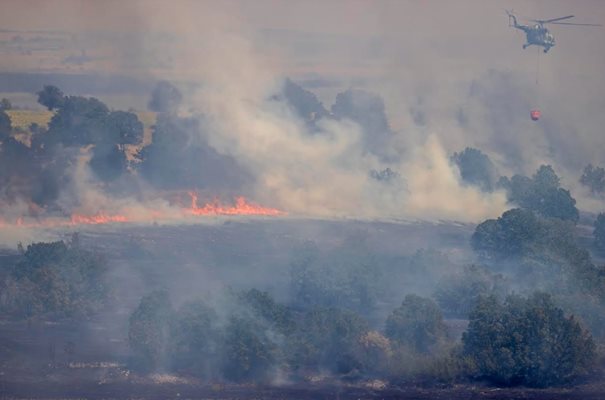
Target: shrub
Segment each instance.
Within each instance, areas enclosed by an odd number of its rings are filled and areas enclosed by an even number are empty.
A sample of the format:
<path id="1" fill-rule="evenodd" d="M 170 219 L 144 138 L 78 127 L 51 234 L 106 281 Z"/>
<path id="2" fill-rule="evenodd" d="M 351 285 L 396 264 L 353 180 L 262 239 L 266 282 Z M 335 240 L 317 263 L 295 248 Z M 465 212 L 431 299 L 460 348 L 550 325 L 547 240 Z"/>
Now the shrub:
<path id="1" fill-rule="evenodd" d="M 276 359 L 276 346 L 270 339 L 264 327 L 257 323 L 252 319 L 232 316 L 229 320 L 224 332 L 223 353 L 223 363 L 222 368 L 223 374 L 227 379 L 238 382 L 247 381 L 262 381 L 268 378 L 272 372 L 272 368 Z"/>
<path id="2" fill-rule="evenodd" d="M 422 353 L 428 353 L 431 349 L 435 345 L 446 337 L 446 329 L 441 311 L 435 302 L 430 299 L 421 297 L 416 295 L 407 295 L 400 306 L 391 313 L 387 319 L 385 333 L 388 338 L 400 344 L 402 344 Z"/>
<path id="3" fill-rule="evenodd" d="M 542 387 L 565 383 L 587 372 L 594 361 L 595 353 L 595 346 L 589 333 L 583 330 L 577 321 L 573 317 L 565 317 L 562 310 L 554 305 L 550 297 L 545 294 L 538 293 L 529 298 L 509 296 L 503 304 L 498 302 L 495 297 L 483 298 L 472 311 L 468 328 L 463 336 L 464 354 L 472 358 L 476 364 L 478 377 L 499 385 L 524 385 Z"/>
<path id="4" fill-rule="evenodd" d="M 173 311 L 167 291 L 155 291 L 150 294 L 143 297 L 138 306 L 131 315 L 129 321 L 129 329 L 128 336 L 130 347 L 133 353 L 133 367 L 145 371 L 151 371 L 167 364 L 167 350 L 169 342 L 169 327 Z"/>

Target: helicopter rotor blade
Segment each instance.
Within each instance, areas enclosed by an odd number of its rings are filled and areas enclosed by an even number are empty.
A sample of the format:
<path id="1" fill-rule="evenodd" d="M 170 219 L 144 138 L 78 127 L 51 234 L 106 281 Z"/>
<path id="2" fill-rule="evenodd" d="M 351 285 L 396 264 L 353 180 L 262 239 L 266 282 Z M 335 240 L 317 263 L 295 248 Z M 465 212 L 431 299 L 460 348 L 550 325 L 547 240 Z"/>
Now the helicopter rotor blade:
<path id="1" fill-rule="evenodd" d="M 533 22 L 544 23 L 553 23 L 553 22 L 567 19 L 572 18 L 575 16 L 573 15 L 570 15 L 562 17 L 546 20 L 532 20 Z"/>
<path id="2" fill-rule="evenodd" d="M 550 24 L 563 25 L 582 26 L 604 26 L 601 24 L 597 24 L 579 23 L 573 23 L 557 22 L 553 22 Z"/>

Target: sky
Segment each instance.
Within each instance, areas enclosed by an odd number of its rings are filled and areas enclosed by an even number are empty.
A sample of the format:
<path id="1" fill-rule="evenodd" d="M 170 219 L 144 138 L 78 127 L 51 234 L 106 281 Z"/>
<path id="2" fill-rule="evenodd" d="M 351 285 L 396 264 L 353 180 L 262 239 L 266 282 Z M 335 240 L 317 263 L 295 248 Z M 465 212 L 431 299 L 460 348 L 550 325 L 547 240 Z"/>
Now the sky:
<path id="1" fill-rule="evenodd" d="M 597 0 L 559 1 L 404 0 L 260 1 L 22 1 L 5 0 L 0 18 L 0 72 L 17 72 L 122 75 L 155 80 L 168 79 L 186 85 L 201 84 L 204 91 L 188 93 L 187 108 L 213 116 L 215 134 L 208 138 L 214 147 L 243 161 L 260 176 L 256 196 L 292 210 L 315 215 L 348 215 L 367 205 L 367 215 L 389 214 L 470 220 L 497 215 L 504 209 L 502 194 L 488 197 L 460 184 L 459 177 L 447 162 L 448 155 L 467 146 L 479 147 L 495 161 L 502 174 L 531 173 L 542 163 L 551 163 L 585 208 L 597 209 L 603 205 L 588 198 L 576 181 L 587 162 L 603 165 L 605 113 L 605 28 L 551 26 L 557 45 L 546 55 L 533 46 L 523 51 L 524 34 L 509 27 L 505 9 L 511 9 L 522 16 L 544 19 L 573 14 L 577 23 L 605 23 L 605 3 Z M 262 100 L 277 91 L 285 76 L 307 85 L 329 109 L 337 93 L 350 88 L 368 89 L 383 97 L 391 128 L 398 133 L 393 147 L 405 154 L 400 163 L 392 166 L 406 176 L 406 189 L 399 193 L 376 194 L 382 190 L 366 187 L 367 170 L 385 168 L 384 164 L 363 154 L 354 133 L 356 127 L 327 125 L 322 128 L 331 134 L 332 140 L 302 138 L 296 121 L 281 110 L 272 110 Z M 539 107 L 544 116 L 538 125 L 529 120 L 529 110 Z M 444 197 L 461 199 L 456 202 L 444 202 Z"/>

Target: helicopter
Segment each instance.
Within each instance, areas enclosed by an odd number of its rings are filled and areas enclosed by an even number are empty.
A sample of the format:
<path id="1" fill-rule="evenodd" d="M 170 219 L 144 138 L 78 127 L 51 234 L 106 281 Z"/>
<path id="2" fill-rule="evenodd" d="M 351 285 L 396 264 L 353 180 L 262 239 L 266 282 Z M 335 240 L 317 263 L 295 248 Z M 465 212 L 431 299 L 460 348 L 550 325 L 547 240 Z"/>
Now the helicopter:
<path id="1" fill-rule="evenodd" d="M 586 24 L 582 23 L 558 22 L 575 17 L 572 15 L 545 20 L 532 19 L 531 21 L 536 23 L 532 26 L 528 25 L 522 25 L 518 24 L 516 16 L 511 11 L 505 10 L 509 18 L 509 26 L 522 30 L 526 35 L 527 39 L 527 43 L 523 44 L 523 49 L 525 49 L 529 46 L 534 45 L 544 47 L 544 53 L 547 53 L 551 47 L 555 46 L 555 41 L 554 37 L 544 25 L 547 24 L 569 25 L 580 26 L 602 26 L 599 24 Z"/>

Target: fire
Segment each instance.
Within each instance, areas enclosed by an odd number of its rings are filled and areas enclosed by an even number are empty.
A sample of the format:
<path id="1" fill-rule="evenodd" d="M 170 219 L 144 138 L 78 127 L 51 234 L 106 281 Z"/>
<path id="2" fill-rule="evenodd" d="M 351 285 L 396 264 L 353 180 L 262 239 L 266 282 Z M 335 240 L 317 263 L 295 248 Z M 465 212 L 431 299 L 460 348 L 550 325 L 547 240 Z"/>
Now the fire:
<path id="1" fill-rule="evenodd" d="M 206 215 L 246 215 L 269 216 L 276 216 L 283 215 L 284 212 L 274 208 L 268 208 L 253 204 L 247 202 L 245 198 L 240 196 L 236 198 L 236 202 L 234 206 L 223 206 L 218 200 L 208 203 L 201 207 L 198 206 L 198 195 L 194 192 L 189 192 L 189 196 L 191 197 L 191 207 L 188 211 L 192 214 L 197 216 Z"/>
<path id="2" fill-rule="evenodd" d="M 72 215 L 70 220 L 72 224 L 76 225 L 81 224 L 97 224 L 118 223 L 122 223 L 129 222 L 129 220 L 126 216 L 120 215 L 109 215 L 102 213 L 98 213 L 98 214 L 90 216 L 75 214 Z"/>
<path id="3" fill-rule="evenodd" d="M 160 221 L 169 221 L 190 220 L 192 216 L 275 216 L 286 215 L 283 211 L 273 208 L 264 207 L 247 201 L 244 197 L 236 197 L 234 205 L 223 205 L 218 199 L 198 207 L 198 195 L 194 192 L 188 192 L 191 202 L 189 207 L 184 207 L 164 212 L 150 209 L 142 215 L 127 212 L 123 213 L 109 213 L 101 211 L 94 214 L 73 213 L 69 218 L 53 217 L 44 218 L 39 215 L 35 218 L 18 217 L 11 222 L 5 220 L 0 217 L 0 229 L 13 227 L 15 226 L 29 228 L 48 228 L 67 227 L 81 225 L 94 225 L 114 223 L 142 223 Z"/>

